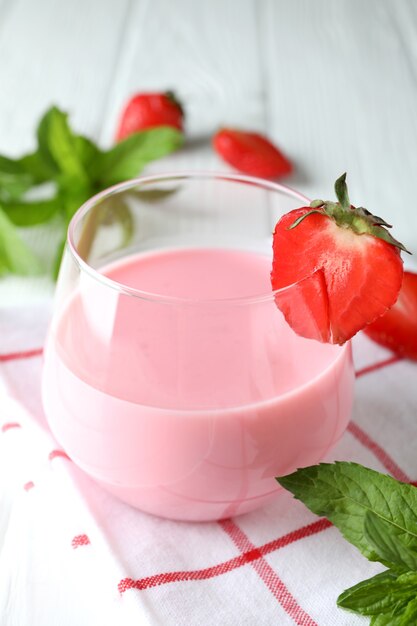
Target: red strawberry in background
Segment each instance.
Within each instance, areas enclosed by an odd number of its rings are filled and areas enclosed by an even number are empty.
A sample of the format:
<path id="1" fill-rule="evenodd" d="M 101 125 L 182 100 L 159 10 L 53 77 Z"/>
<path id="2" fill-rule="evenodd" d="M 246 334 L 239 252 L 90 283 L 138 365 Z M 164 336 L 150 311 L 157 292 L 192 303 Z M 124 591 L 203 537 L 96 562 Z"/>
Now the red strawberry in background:
<path id="1" fill-rule="evenodd" d="M 335 188 L 338 202 L 313 201 L 309 207 L 302 207 L 284 215 L 276 225 L 273 237 L 273 264 L 271 276 L 273 290 L 292 287 L 276 294 L 277 304 L 287 321 L 298 334 L 324 342 L 342 344 L 368 324 L 385 313 L 396 301 L 401 287 L 403 272 L 403 265 L 399 250 L 406 250 L 386 229 L 391 227 L 382 219 L 371 214 L 365 209 L 351 206 L 348 195 L 344 174 L 336 181 Z"/>
<path id="2" fill-rule="evenodd" d="M 227 128 L 223 128 L 216 133 L 213 139 L 213 145 L 217 153 L 228 163 L 240 171 L 247 174 L 264 178 L 276 178 L 290 174 L 293 169 L 292 163 L 264 136 L 257 133 Z"/>
<path id="3" fill-rule="evenodd" d="M 372 339 L 381 345 L 390 349 L 402 356 L 417 360 L 417 274 L 413 272 L 405 271 L 400 292 L 397 301 L 389 311 L 369 325 L 364 328 L 364 332 Z"/>
<path id="4" fill-rule="evenodd" d="M 164 93 L 141 93 L 137 94 L 130 99 L 124 109 L 121 116 L 115 140 L 120 141 L 135 132 L 160 126 L 171 126 L 181 130 L 183 129 L 184 112 L 180 103 L 172 92 Z"/>

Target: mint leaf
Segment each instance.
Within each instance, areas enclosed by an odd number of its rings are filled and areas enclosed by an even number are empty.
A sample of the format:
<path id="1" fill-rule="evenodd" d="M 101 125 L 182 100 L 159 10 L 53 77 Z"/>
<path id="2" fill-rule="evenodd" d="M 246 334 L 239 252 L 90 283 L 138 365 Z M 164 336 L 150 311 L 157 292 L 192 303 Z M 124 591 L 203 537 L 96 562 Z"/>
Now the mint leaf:
<path id="1" fill-rule="evenodd" d="M 83 181 L 64 176 L 59 180 L 59 194 L 61 198 L 61 204 L 66 226 L 67 226 L 72 217 L 81 205 L 95 193 L 90 186 Z"/>
<path id="2" fill-rule="evenodd" d="M 38 128 L 38 134 L 39 152 L 47 166 L 57 175 L 64 175 L 88 184 L 88 179 L 84 165 L 80 153 L 80 141 L 70 128 L 67 120 L 68 116 L 56 107 L 52 107 L 44 116 L 41 121 Z"/>
<path id="3" fill-rule="evenodd" d="M 399 626 L 415 626 L 417 623 L 417 597 L 409 602 L 398 623 Z M 417 594 L 417 589 L 414 589 L 414 596 Z"/>
<path id="4" fill-rule="evenodd" d="M 370 624 L 370 626 L 416 626 L 417 622 L 417 598 L 413 598 L 405 605 L 401 604 L 395 609 L 392 612 L 372 617 Z M 414 597 L 416 592 L 414 591 Z"/>
<path id="5" fill-rule="evenodd" d="M 14 226 L 0 206 L 0 275 L 8 273 L 12 273 L 20 275 L 30 275 L 39 274 L 42 269 L 38 260 L 32 252 L 22 240 L 18 234 Z"/>
<path id="6" fill-rule="evenodd" d="M 178 191 L 179 187 L 165 189 L 163 188 L 147 188 L 133 189 L 129 191 L 130 194 L 138 199 L 142 202 L 147 203 L 156 203 L 164 200 L 172 195 Z"/>
<path id="7" fill-rule="evenodd" d="M 415 597 L 417 590 L 417 572 L 410 572 L 399 575 L 396 573 L 388 570 L 367 580 L 361 582 L 342 593 L 339 597 L 337 601 L 338 606 L 366 616 L 370 616 L 391 613 L 407 605 L 409 601 Z"/>
<path id="8" fill-rule="evenodd" d="M 17 200 L 30 189 L 33 184 L 33 179 L 28 174 L 12 174 L 0 171 L 0 201 L 4 202 Z"/>
<path id="9" fill-rule="evenodd" d="M 78 187 L 76 179 L 72 184 L 72 178 L 66 179 L 65 177 L 61 179 L 61 187 L 59 193 L 59 199 L 61 211 L 63 219 L 63 229 L 64 233 L 58 245 L 51 269 L 52 276 L 55 280 L 58 275 L 61 261 L 66 242 L 66 233 L 70 220 L 74 214 L 81 206 L 93 193 L 89 188 L 82 185 Z"/>
<path id="10" fill-rule="evenodd" d="M 165 156 L 180 147 L 183 141 L 183 134 L 172 127 L 159 127 L 138 132 L 130 136 L 111 149 L 99 155 L 94 168 L 94 177 L 100 186 L 106 187 L 137 176 L 146 164 L 151 161 Z"/>
<path id="11" fill-rule="evenodd" d="M 56 172 L 55 165 L 51 166 L 48 164 L 48 160 L 45 160 L 40 150 L 39 149 L 34 152 L 26 155 L 17 160 L 17 162 L 26 175 L 30 175 L 33 181 L 33 184 L 40 184 L 51 180 Z"/>
<path id="12" fill-rule="evenodd" d="M 16 160 L 0 155 L 0 200 L 4 202 L 20 200 L 24 194 L 34 186 L 50 180 L 54 173 L 48 165 L 44 161 L 39 151 L 26 155 Z"/>
<path id="13" fill-rule="evenodd" d="M 59 243 L 57 247 L 51 270 L 52 277 L 55 281 L 58 276 L 61 264 L 63 254 L 65 249 L 66 243 L 66 237 L 63 237 Z"/>
<path id="14" fill-rule="evenodd" d="M 58 195 L 50 199 L 30 202 L 20 201 L 11 202 L 3 204 L 3 209 L 11 222 L 17 226 L 32 226 L 43 223 L 50 220 L 52 216 L 58 212 L 62 205 L 62 202 Z"/>
<path id="15" fill-rule="evenodd" d="M 0 155 L 0 172 L 9 174 L 14 175 L 18 175 L 24 173 L 24 169 L 18 160 L 12 159 L 6 156 Z"/>
<path id="16" fill-rule="evenodd" d="M 7 157 L 0 155 L 0 200 L 3 201 L 20 198 L 33 184 L 33 177 L 27 173 L 20 163 Z"/>
<path id="17" fill-rule="evenodd" d="M 370 560 L 379 560 L 385 564 L 392 565 L 377 554 L 374 544 L 365 533 L 365 517 L 368 511 L 374 513 L 376 517 L 396 527 L 397 534 L 408 537 L 407 541 L 417 541 L 417 489 L 410 485 L 401 483 L 390 477 L 354 463 L 338 462 L 332 464 L 323 464 L 298 470 L 289 476 L 277 478 L 278 482 L 306 505 L 310 510 L 318 515 L 326 516 L 341 532 L 344 537 L 355 546 Z"/>
<path id="18" fill-rule="evenodd" d="M 102 212 L 101 221 L 103 225 L 111 225 L 118 224 L 121 228 L 121 234 L 122 234 L 120 246 L 125 247 L 132 238 L 134 230 L 134 222 L 132 214 L 127 202 L 128 194 L 122 194 L 118 196 L 111 196 L 101 203 Z"/>
<path id="19" fill-rule="evenodd" d="M 56 215 L 61 215 L 62 234 L 52 271 L 57 274 L 65 242 L 65 232 L 69 222 L 76 210 L 90 197 L 108 186 L 136 176 L 149 161 L 164 156 L 179 147 L 184 139 L 182 133 L 170 127 L 160 127 L 136 133 L 104 153 L 88 138 L 73 132 L 69 125 L 67 115 L 54 106 L 45 113 L 40 121 L 37 131 L 38 146 L 36 150 L 17 159 L 13 159 L 0 155 L 0 203 L 2 207 L 0 242 L 0 273 L 37 273 L 40 265 L 30 250 L 24 243 L 13 226 L 34 226 L 48 221 Z M 116 212 L 108 211 L 103 214 L 104 223 L 116 223 L 121 227 L 122 245 L 128 243 L 133 231 L 133 219 L 128 205 L 122 202 Z M 143 190 L 142 201 L 151 202 L 172 194 L 172 190 Z M 45 197 L 43 184 L 54 194 Z"/>
<path id="20" fill-rule="evenodd" d="M 371 619 L 370 626 L 401 626 L 400 624 L 401 616 L 395 616 L 391 613 L 387 614 L 382 614 L 375 616 Z M 411 626 L 415 626 L 414 624 Z"/>
<path id="21" fill-rule="evenodd" d="M 126 246 L 129 242 L 134 232 L 134 223 L 132 215 L 126 200 L 126 193 L 121 195 L 111 196 L 106 199 L 92 208 L 84 221 L 77 248 L 82 259 L 88 260 L 98 229 L 103 225 L 109 225 L 118 224 L 121 228 L 121 238 L 120 247 Z"/>
<path id="22" fill-rule="evenodd" d="M 401 568 L 417 572 L 417 539 L 415 535 L 407 531 L 405 532 L 395 523 L 384 520 L 373 513 L 368 511 L 365 517 L 364 532 L 367 539 L 374 548 L 381 562 L 390 563 Z"/>
<path id="23" fill-rule="evenodd" d="M 38 151 L 42 162 L 46 164 L 46 166 L 51 173 L 51 177 L 59 173 L 59 168 L 56 163 L 55 159 L 49 148 L 49 138 L 51 134 L 52 118 L 59 115 L 61 112 L 55 107 L 53 107 L 44 113 L 40 121 L 37 129 Z"/>
<path id="24" fill-rule="evenodd" d="M 388 476 L 354 463 L 338 462 L 301 469 L 290 475 L 277 479 L 279 483 L 290 491 L 314 513 L 325 516 L 340 530 L 344 537 L 354 545 L 370 560 L 378 560 L 391 568 L 385 572 L 358 584 L 342 593 L 338 599 L 338 606 L 371 617 L 371 626 L 415 626 L 417 622 L 417 488 L 398 481 Z"/>
<path id="25" fill-rule="evenodd" d="M 74 147 L 80 161 L 83 165 L 84 169 L 89 173 L 94 165 L 95 162 L 101 153 L 100 149 L 89 139 L 83 136 L 79 135 L 74 135 Z"/>

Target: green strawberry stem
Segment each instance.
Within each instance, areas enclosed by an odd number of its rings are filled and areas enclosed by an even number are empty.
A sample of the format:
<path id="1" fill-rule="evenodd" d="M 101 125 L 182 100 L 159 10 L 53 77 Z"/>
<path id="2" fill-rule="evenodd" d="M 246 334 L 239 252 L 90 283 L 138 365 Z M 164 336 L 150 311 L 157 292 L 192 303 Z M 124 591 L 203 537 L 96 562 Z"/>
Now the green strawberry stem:
<path id="1" fill-rule="evenodd" d="M 315 213 L 331 219 L 340 227 L 349 229 L 358 235 L 371 235 L 382 240 L 391 245 L 409 254 L 411 254 L 402 243 L 395 239 L 386 228 L 391 228 L 391 225 L 381 218 L 372 214 L 366 209 L 362 207 L 355 207 L 350 203 L 346 181 L 346 172 L 335 181 L 335 193 L 339 202 L 324 201 L 320 199 L 314 200 L 310 203 L 311 210 L 298 218 L 287 228 L 290 230 L 298 226 L 306 218 Z"/>
<path id="2" fill-rule="evenodd" d="M 351 208 L 346 181 L 346 171 L 337 179 L 334 186 L 337 199 L 344 210 L 349 211 Z"/>
<path id="3" fill-rule="evenodd" d="M 177 106 L 181 113 L 182 114 L 184 115 L 184 110 L 183 106 L 181 102 L 178 98 L 173 90 L 169 90 L 165 92 L 165 96 L 174 104 Z"/>

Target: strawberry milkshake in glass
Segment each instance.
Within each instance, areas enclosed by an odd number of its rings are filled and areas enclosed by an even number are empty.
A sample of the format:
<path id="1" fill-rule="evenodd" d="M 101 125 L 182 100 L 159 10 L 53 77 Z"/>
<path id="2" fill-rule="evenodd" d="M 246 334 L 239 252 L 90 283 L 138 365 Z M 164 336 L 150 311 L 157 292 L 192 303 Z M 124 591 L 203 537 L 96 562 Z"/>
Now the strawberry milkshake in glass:
<path id="1" fill-rule="evenodd" d="M 148 177 L 124 183 L 94 197 L 81 207 L 71 222 L 57 289 L 56 307 L 47 342 L 43 378 L 43 402 L 52 433 L 75 463 L 107 490 L 128 503 L 150 513 L 180 520 L 214 520 L 249 511 L 275 498 L 280 489 L 274 477 L 320 461 L 343 434 L 351 413 L 353 378 L 350 344 L 341 347 L 307 340 L 294 334 L 277 307 L 270 282 L 272 260 L 271 233 L 278 218 L 284 213 L 308 202 L 303 196 L 280 185 L 243 176 L 208 173 L 189 173 Z"/>

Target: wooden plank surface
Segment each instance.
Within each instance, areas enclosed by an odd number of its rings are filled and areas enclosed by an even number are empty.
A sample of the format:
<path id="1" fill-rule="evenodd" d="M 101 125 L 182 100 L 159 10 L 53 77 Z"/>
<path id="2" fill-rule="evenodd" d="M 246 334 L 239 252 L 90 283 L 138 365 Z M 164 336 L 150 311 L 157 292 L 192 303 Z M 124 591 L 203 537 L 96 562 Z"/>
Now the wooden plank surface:
<path id="1" fill-rule="evenodd" d="M 119 112 L 127 97 L 135 91 L 174 88 L 186 104 L 188 145 L 179 153 L 149 166 L 147 172 L 186 169 L 218 169 L 230 171 L 212 152 L 209 139 L 216 128 L 223 124 L 266 130 L 297 164 L 297 170 L 287 183 L 310 196 L 330 196 L 334 178 L 347 169 L 352 199 L 394 221 L 396 234 L 412 249 L 417 250 L 417 212 L 414 208 L 414 180 L 417 164 L 417 6 L 413 0 L 342 0 L 309 2 L 304 0 L 241 0 L 201 2 L 190 0 L 72 0 L 69 4 L 48 0 L 0 0 L 0 153 L 17 154 L 33 147 L 34 127 L 41 113 L 53 102 L 70 112 L 75 127 L 107 146 L 112 141 Z M 0 304 L 33 301 L 53 291 L 48 278 L 31 280 L 12 278 L 0 282 Z M 50 230 L 40 227 L 28 235 L 36 246 L 45 249 L 52 244 Z M 253 227 L 266 228 L 264 208 L 253 216 Z"/>
<path id="2" fill-rule="evenodd" d="M 298 0 L 290 4 L 282 0 L 269 0 L 262 15 L 262 30 L 264 34 L 263 63 L 267 69 L 268 125 L 271 135 L 285 146 L 298 164 L 298 171 L 291 183 L 312 198 L 332 193 L 331 183 L 343 170 L 348 172 L 352 201 L 389 218 L 395 225 L 395 233 L 412 249 L 417 250 L 417 211 L 413 210 L 414 182 L 417 172 L 417 5 L 411 0 L 397 2 L 390 0 L 346 0 L 305 2 Z"/>

